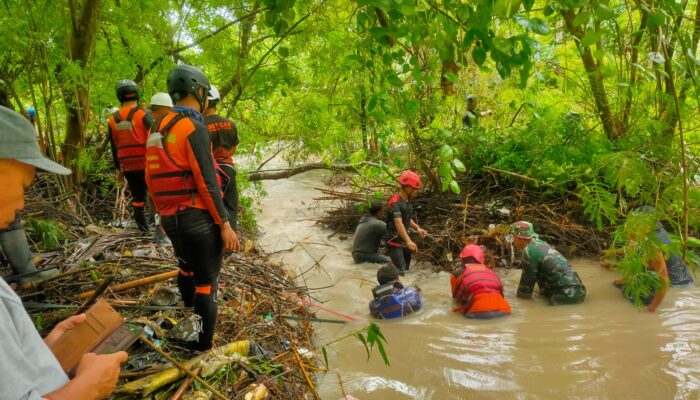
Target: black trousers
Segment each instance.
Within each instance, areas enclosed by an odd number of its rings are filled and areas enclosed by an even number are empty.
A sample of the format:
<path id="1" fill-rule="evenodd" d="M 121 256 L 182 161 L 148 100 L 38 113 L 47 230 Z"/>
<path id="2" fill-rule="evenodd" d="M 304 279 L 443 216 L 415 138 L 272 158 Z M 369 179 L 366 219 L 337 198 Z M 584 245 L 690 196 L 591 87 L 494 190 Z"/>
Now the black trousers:
<path id="1" fill-rule="evenodd" d="M 223 254 L 223 244 L 219 228 L 214 222 L 208 211 L 194 208 L 186 208 L 173 215 L 161 217 L 162 225 L 166 233 L 171 240 L 179 263 L 180 271 L 178 278 L 178 285 L 185 307 L 194 307 L 194 312 L 202 318 L 203 330 L 200 334 L 196 349 L 204 351 L 211 348 L 217 317 L 217 289 Z"/>
<path id="2" fill-rule="evenodd" d="M 408 270 L 410 266 L 412 256 L 411 252 L 408 248 L 398 247 L 387 245 L 387 253 L 391 259 L 392 262 L 397 268 L 401 273 Z"/>
<path id="3" fill-rule="evenodd" d="M 145 178 L 145 170 L 137 170 L 133 171 L 124 172 L 124 176 L 127 182 L 128 188 L 132 196 L 133 217 L 138 227 L 141 231 L 148 232 L 148 223 L 145 212 L 145 204 L 147 193 L 147 186 Z"/>
<path id="4" fill-rule="evenodd" d="M 229 220 L 233 229 L 237 229 L 238 203 L 238 194 L 236 178 L 237 172 L 234 166 L 229 164 L 219 164 L 222 170 L 225 172 L 229 179 L 228 184 L 223 189 L 223 198 L 224 204 L 229 214 Z"/>

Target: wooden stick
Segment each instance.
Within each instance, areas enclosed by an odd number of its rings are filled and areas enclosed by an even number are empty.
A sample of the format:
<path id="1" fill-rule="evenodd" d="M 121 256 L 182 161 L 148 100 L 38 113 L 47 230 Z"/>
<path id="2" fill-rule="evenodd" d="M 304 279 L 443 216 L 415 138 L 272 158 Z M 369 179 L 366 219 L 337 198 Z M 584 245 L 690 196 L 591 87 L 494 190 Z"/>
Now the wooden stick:
<path id="1" fill-rule="evenodd" d="M 207 382 L 177 360 L 165 352 L 159 347 L 143 335 L 141 335 L 140 340 L 152 349 L 165 358 L 169 361 L 179 369 L 184 372 L 190 377 L 197 381 L 210 391 L 217 397 L 223 400 L 228 400 L 228 398 L 212 386 Z"/>
<path id="2" fill-rule="evenodd" d="M 80 314 L 86 311 L 95 300 L 104 293 L 104 292 L 108 287 L 114 280 L 114 276 L 107 277 L 88 299 L 75 311 L 74 315 Z"/>
<path id="3" fill-rule="evenodd" d="M 168 272 L 123 283 L 115 286 L 110 289 L 112 293 L 119 292 L 134 288 L 177 277 L 179 270 L 173 270 Z M 78 299 L 85 299 L 90 297 L 94 295 L 95 291 L 93 290 L 86 292 L 82 293 L 77 296 Z"/>
<path id="4" fill-rule="evenodd" d="M 182 397 L 187 391 L 194 381 L 194 380 L 195 379 L 190 376 L 188 378 L 184 380 L 170 400 L 180 400 Z M 198 375 L 201 371 L 201 367 L 196 369 L 193 372 Z"/>
<path id="5" fill-rule="evenodd" d="M 314 396 L 318 400 L 319 396 L 316 390 L 305 369 L 305 368 L 296 348 L 292 348 L 292 352 L 294 355 L 299 365 L 303 375 L 309 387 L 314 395 Z"/>

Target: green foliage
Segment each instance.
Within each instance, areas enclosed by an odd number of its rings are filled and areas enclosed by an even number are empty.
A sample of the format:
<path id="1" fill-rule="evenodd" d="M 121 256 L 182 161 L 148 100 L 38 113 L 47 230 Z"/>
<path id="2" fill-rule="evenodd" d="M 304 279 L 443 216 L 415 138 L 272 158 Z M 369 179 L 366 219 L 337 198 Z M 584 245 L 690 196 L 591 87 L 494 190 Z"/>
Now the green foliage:
<path id="1" fill-rule="evenodd" d="M 61 245 L 63 240 L 67 238 L 65 231 L 65 227 L 62 223 L 50 219 L 34 218 L 26 218 L 27 226 L 27 231 L 31 238 L 37 245 L 40 250 L 43 251 L 54 249 Z"/>
<path id="2" fill-rule="evenodd" d="M 376 346 L 385 365 L 390 367 L 390 362 L 384 346 L 387 342 L 381 330 L 377 324 L 371 321 L 368 326 L 360 330 L 352 332 L 344 336 L 327 343 L 321 346 L 322 355 L 323 355 L 326 368 L 329 367 L 327 351 L 326 347 L 333 343 L 352 337 L 356 338 L 365 347 L 368 362 L 375 347 Z"/>

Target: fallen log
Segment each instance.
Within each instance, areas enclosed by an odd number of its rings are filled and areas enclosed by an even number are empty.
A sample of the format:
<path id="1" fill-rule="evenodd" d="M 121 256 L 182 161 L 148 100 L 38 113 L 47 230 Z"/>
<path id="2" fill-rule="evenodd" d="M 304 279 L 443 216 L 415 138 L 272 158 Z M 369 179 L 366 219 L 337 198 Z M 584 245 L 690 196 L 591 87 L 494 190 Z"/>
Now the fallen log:
<path id="1" fill-rule="evenodd" d="M 323 163 L 312 163 L 286 169 L 278 170 L 265 170 L 253 172 L 248 175 L 249 181 L 272 180 L 285 179 L 306 172 L 314 170 L 322 169 L 336 171 L 343 171 L 352 172 L 356 171 L 356 167 L 352 165 L 330 165 Z"/>
<path id="2" fill-rule="evenodd" d="M 173 270 L 171 271 L 148 277 L 131 281 L 116 285 L 111 288 L 111 292 L 118 292 L 127 290 L 141 286 L 146 285 L 165 280 L 177 277 L 178 273 L 178 270 Z M 95 294 L 95 289 L 90 291 L 81 293 L 75 297 L 79 299 L 87 299 Z"/>

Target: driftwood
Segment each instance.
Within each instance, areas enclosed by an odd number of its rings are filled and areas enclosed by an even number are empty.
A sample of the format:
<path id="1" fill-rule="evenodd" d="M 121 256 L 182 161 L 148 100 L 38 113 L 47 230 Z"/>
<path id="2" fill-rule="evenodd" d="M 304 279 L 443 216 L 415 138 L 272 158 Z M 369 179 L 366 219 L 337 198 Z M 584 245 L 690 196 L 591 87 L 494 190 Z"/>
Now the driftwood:
<path id="1" fill-rule="evenodd" d="M 249 181 L 274 180 L 285 179 L 309 171 L 323 169 L 327 170 L 351 172 L 356 171 L 356 167 L 352 165 L 328 165 L 324 163 L 312 163 L 286 169 L 256 171 L 249 174 Z"/>
<path id="2" fill-rule="evenodd" d="M 124 291 L 141 286 L 148 285 L 157 282 L 166 280 L 177 277 L 178 273 L 178 270 L 173 270 L 168 272 L 123 283 L 123 284 L 116 285 L 110 290 L 113 292 L 119 292 Z M 89 298 L 95 294 L 95 291 L 91 291 L 85 292 L 78 295 L 77 298 L 82 299 Z"/>

